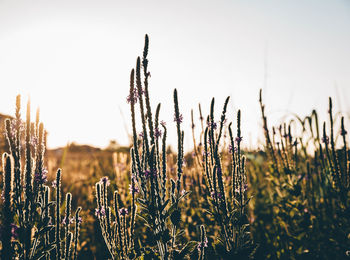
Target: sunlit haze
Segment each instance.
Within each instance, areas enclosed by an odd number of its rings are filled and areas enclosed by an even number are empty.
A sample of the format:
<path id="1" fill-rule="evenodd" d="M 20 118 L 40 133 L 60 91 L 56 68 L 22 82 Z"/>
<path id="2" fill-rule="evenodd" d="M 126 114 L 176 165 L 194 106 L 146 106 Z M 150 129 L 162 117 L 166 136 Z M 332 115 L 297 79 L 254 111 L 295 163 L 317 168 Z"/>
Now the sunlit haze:
<path id="1" fill-rule="evenodd" d="M 130 70 L 135 66 L 137 56 L 142 54 L 145 33 L 150 36 L 149 68 L 151 75 L 149 86 L 153 111 L 158 103 L 162 103 L 160 118 L 167 122 L 171 137 L 175 137 L 175 125 L 173 121 L 173 89 L 178 88 L 180 109 L 184 117 L 185 147 L 191 147 L 190 124 L 190 114 L 192 107 L 198 120 L 198 103 L 202 103 L 204 115 L 208 113 L 211 98 L 215 97 L 219 116 L 225 98 L 231 95 L 229 119 L 233 120 L 237 108 L 242 110 L 244 142 L 248 145 L 255 145 L 261 133 L 260 113 L 258 101 L 258 90 L 263 87 L 267 113 L 274 122 L 280 122 L 281 117 L 292 112 L 304 116 L 314 108 L 325 114 L 329 95 L 334 98 L 335 110 L 350 112 L 348 100 L 350 93 L 350 2 L 346 0 L 272 1 L 198 1 L 187 0 L 169 1 L 107 1 L 103 0 L 95 1 L 0 1 L 0 113 L 14 115 L 16 94 L 21 94 L 23 107 L 30 96 L 33 111 L 40 106 L 42 120 L 49 134 L 48 143 L 49 147 L 63 146 L 70 142 L 106 147 L 112 138 L 124 146 L 129 143 L 127 132 L 131 129 L 129 105 L 125 102 L 129 89 Z"/>

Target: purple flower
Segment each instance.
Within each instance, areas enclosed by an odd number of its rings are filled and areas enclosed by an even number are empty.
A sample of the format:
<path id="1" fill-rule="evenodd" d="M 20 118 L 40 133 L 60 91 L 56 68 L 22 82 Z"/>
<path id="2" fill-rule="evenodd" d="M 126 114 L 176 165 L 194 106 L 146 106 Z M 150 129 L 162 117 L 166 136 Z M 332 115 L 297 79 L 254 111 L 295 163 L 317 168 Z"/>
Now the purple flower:
<path id="1" fill-rule="evenodd" d="M 122 208 L 120 209 L 119 210 L 119 215 L 121 216 L 125 216 L 129 214 L 127 213 L 129 213 L 127 208 Z"/>
<path id="2" fill-rule="evenodd" d="M 200 242 L 198 243 L 197 247 L 198 251 L 200 251 L 204 248 L 208 247 L 208 240 L 206 236 L 203 242 L 204 243 Z"/>
<path id="3" fill-rule="evenodd" d="M 38 138 L 36 136 L 32 136 L 30 141 L 30 145 L 35 148 L 36 146 L 37 148 L 37 146 L 39 142 L 38 143 Z"/>
<path id="4" fill-rule="evenodd" d="M 139 135 L 140 138 L 143 138 L 144 136 L 143 132 L 140 132 Z"/>
<path id="5" fill-rule="evenodd" d="M 228 149 L 230 154 L 232 154 L 232 153 L 237 151 L 237 147 L 232 147 L 232 145 L 229 145 Z"/>
<path id="6" fill-rule="evenodd" d="M 52 182 L 52 186 L 53 188 L 57 188 L 57 181 L 55 180 L 53 181 Z"/>
<path id="7" fill-rule="evenodd" d="M 155 127 L 154 136 L 156 139 L 157 139 L 162 136 L 162 131 L 157 127 L 156 129 Z"/>
<path id="8" fill-rule="evenodd" d="M 174 114 L 174 122 L 178 122 L 176 123 L 181 124 L 183 120 L 183 115 L 181 114 L 179 114 L 179 117 L 176 117 L 176 114 Z"/>
<path id="9" fill-rule="evenodd" d="M 73 224 L 74 220 L 74 218 L 70 218 L 64 217 L 62 223 L 64 225 Z"/>
<path id="10" fill-rule="evenodd" d="M 323 136 L 322 138 L 322 142 L 326 144 L 329 144 L 329 137 L 327 136 Z"/>
<path id="11" fill-rule="evenodd" d="M 245 192 L 246 190 L 247 192 L 248 186 L 248 184 L 246 182 L 243 187 Z"/>
<path id="12" fill-rule="evenodd" d="M 237 136 L 235 139 L 236 143 L 238 144 L 242 141 L 243 137 Z"/>
<path id="13" fill-rule="evenodd" d="M 18 226 L 12 223 L 11 224 L 11 234 L 12 238 L 16 239 L 18 238 L 18 234 L 17 232 L 19 228 Z"/>
<path id="14" fill-rule="evenodd" d="M 104 185 L 109 186 L 110 185 L 110 181 L 107 176 L 105 176 L 100 179 L 100 183 L 102 183 Z"/>
<path id="15" fill-rule="evenodd" d="M 135 184 L 133 188 L 131 183 L 130 185 L 129 183 L 129 188 L 130 194 L 137 193 L 139 193 L 139 189 Z"/>
<path id="16" fill-rule="evenodd" d="M 78 223 L 80 225 L 82 222 L 82 217 L 79 216 L 77 220 L 75 218 L 76 223 Z"/>
<path id="17" fill-rule="evenodd" d="M 45 168 L 43 168 L 41 173 L 39 172 L 35 172 L 34 178 L 35 182 L 37 182 L 39 184 L 43 184 L 47 182 L 47 178 L 48 170 Z"/>
<path id="18" fill-rule="evenodd" d="M 209 121 L 208 120 L 207 125 L 208 127 L 214 129 L 214 130 L 217 129 L 217 123 Z"/>
<path id="19" fill-rule="evenodd" d="M 157 173 L 155 169 L 151 170 L 153 171 L 149 170 L 146 170 L 145 173 L 145 177 L 148 178 L 152 176 L 155 177 L 157 176 Z"/>
<path id="20" fill-rule="evenodd" d="M 98 218 L 105 216 L 105 210 L 103 206 L 100 208 L 96 208 L 95 211 L 95 216 L 100 217 Z"/>
<path id="21" fill-rule="evenodd" d="M 127 103 L 129 104 L 133 104 L 137 103 L 138 98 L 139 94 L 138 96 L 136 89 L 134 89 L 133 93 L 133 97 L 130 93 L 127 97 Z"/>
<path id="22" fill-rule="evenodd" d="M 215 199 L 215 194 L 219 200 L 220 198 L 221 200 L 222 196 L 220 192 L 218 192 L 212 191 L 211 194 L 211 198 L 214 199 Z"/>

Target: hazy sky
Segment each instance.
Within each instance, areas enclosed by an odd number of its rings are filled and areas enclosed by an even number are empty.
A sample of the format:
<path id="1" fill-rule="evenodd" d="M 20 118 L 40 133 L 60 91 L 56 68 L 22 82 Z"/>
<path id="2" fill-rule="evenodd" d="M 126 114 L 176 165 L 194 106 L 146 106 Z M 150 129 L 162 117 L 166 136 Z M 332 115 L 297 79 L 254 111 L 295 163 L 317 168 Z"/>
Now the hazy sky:
<path id="1" fill-rule="evenodd" d="M 195 115 L 198 119 L 197 105 L 202 102 L 204 113 L 208 113 L 210 100 L 215 95 L 219 114 L 226 96 L 231 96 L 229 119 L 234 120 L 233 113 L 240 107 L 243 118 L 243 135 L 254 142 L 261 131 L 258 101 L 258 90 L 265 86 L 265 99 L 268 114 L 275 123 L 285 114 L 292 111 L 304 116 L 314 108 L 325 114 L 327 109 L 328 96 L 334 96 L 337 110 L 350 111 L 350 106 L 347 102 L 350 92 L 350 0 L 262 1 L 220 1 L 188 0 L 166 1 L 120 1 L 88 0 L 50 1 L 0 1 L 0 112 L 13 115 L 16 95 L 21 93 L 25 102 L 30 95 L 33 108 L 40 107 L 43 121 L 49 133 L 49 147 L 65 145 L 69 140 L 105 147 L 110 139 L 115 139 L 122 144 L 128 144 L 124 123 L 130 130 L 129 107 L 126 103 L 129 87 L 129 75 L 138 55 L 142 54 L 145 32 L 150 35 L 149 69 L 152 76 L 150 80 L 150 93 L 154 110 L 158 102 L 162 103 L 161 118 L 167 122 L 171 137 L 174 132 L 172 95 L 174 87 L 179 90 L 180 109 L 185 118 L 184 127 L 190 129 L 190 109 L 195 108 Z M 186 131 L 186 148 L 191 144 L 190 131 Z"/>

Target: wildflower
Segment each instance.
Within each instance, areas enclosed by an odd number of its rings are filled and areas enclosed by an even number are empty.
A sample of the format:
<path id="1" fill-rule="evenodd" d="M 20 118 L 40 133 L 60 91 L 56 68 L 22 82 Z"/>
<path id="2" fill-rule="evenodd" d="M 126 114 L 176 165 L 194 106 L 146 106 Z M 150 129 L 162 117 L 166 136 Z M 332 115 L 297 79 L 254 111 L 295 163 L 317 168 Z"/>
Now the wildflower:
<path id="1" fill-rule="evenodd" d="M 125 216 L 129 214 L 127 213 L 129 213 L 127 208 L 122 208 L 120 209 L 119 210 L 119 215 L 121 216 Z"/>
<path id="2" fill-rule="evenodd" d="M 96 208 L 95 211 L 95 216 L 100 217 L 98 218 L 105 216 L 105 210 L 103 206 L 100 208 Z"/>
<path id="3" fill-rule="evenodd" d="M 157 127 L 156 129 L 155 127 L 154 136 L 156 139 L 157 139 L 162 136 L 162 131 Z"/>
<path id="4" fill-rule="evenodd" d="M 208 128 L 211 128 L 215 130 L 216 128 L 217 130 L 217 123 L 215 122 L 208 121 L 207 124 Z"/>
<path id="5" fill-rule="evenodd" d="M 30 141 L 30 145 L 35 148 L 36 146 L 37 148 L 37 146 L 39 142 L 38 143 L 38 138 L 36 136 L 32 136 Z"/>
<path id="6" fill-rule="evenodd" d="M 144 136 L 143 132 L 140 132 L 139 135 L 140 138 L 142 139 Z"/>
<path id="7" fill-rule="evenodd" d="M 107 176 L 105 176 L 100 179 L 100 183 L 105 184 L 103 185 L 109 186 L 110 185 L 110 181 Z"/>
<path id="8" fill-rule="evenodd" d="M 329 144 L 329 137 L 327 136 L 323 136 L 322 138 L 322 142 L 326 144 Z"/>
<path id="9" fill-rule="evenodd" d="M 186 190 L 184 188 L 181 192 L 181 194 L 183 197 L 186 193 Z"/>
<path id="10" fill-rule="evenodd" d="M 243 137 L 239 136 L 238 135 L 235 139 L 236 143 L 238 144 L 242 141 Z"/>
<path id="11" fill-rule="evenodd" d="M 235 192 L 239 194 L 240 193 L 240 189 L 237 187 L 236 189 L 235 187 Z"/>
<path id="12" fill-rule="evenodd" d="M 203 242 L 204 243 L 200 242 L 198 243 L 197 247 L 198 251 L 200 251 L 204 248 L 208 247 L 208 240 L 206 236 L 205 239 Z"/>
<path id="13" fill-rule="evenodd" d="M 57 181 L 55 180 L 53 181 L 52 182 L 52 186 L 53 188 L 57 188 Z"/>
<path id="14" fill-rule="evenodd" d="M 79 216 L 78 219 L 75 219 L 74 217 L 75 222 L 79 224 L 79 226 L 82 222 L 82 217 Z"/>
<path id="15" fill-rule="evenodd" d="M 139 188 L 138 187 L 134 185 L 134 187 L 132 187 L 132 184 L 129 184 L 129 188 L 130 194 L 137 193 L 139 193 Z"/>
<path id="16" fill-rule="evenodd" d="M 219 192 L 212 191 L 211 194 L 211 198 L 214 199 L 215 198 L 215 194 L 219 200 L 220 199 L 222 198 L 222 194 Z"/>
<path id="17" fill-rule="evenodd" d="M 137 103 L 137 102 L 139 95 L 137 94 L 137 90 L 135 89 L 134 88 L 133 95 L 132 97 L 130 93 L 127 97 L 127 103 L 129 104 L 133 104 Z"/>
<path id="18" fill-rule="evenodd" d="M 12 238 L 16 239 L 18 238 L 18 234 L 17 232 L 19 228 L 18 226 L 12 223 L 11 226 L 11 234 Z"/>
<path id="19" fill-rule="evenodd" d="M 157 173 L 154 169 L 152 170 L 146 170 L 145 173 L 145 177 L 147 178 L 152 177 L 150 176 L 156 177 Z"/>
<path id="20" fill-rule="evenodd" d="M 246 182 L 243 187 L 245 192 L 246 190 L 247 192 L 248 186 L 248 184 Z"/>
<path id="21" fill-rule="evenodd" d="M 74 218 L 70 218 L 64 217 L 62 223 L 64 225 L 73 224 L 74 220 Z"/>
<path id="22" fill-rule="evenodd" d="M 174 116 L 174 122 L 178 122 L 176 123 L 181 124 L 183 120 L 183 115 L 181 114 L 179 114 L 179 117 L 176 117 L 176 113 Z"/>
<path id="23" fill-rule="evenodd" d="M 35 182 L 37 182 L 39 184 L 43 184 L 47 182 L 47 177 L 48 171 L 45 167 L 40 174 L 40 172 L 35 172 L 34 178 Z"/>
<path id="24" fill-rule="evenodd" d="M 232 152 L 237 152 L 238 148 L 237 150 L 237 147 L 232 147 L 232 145 L 229 145 L 228 149 L 230 154 L 234 153 Z"/>

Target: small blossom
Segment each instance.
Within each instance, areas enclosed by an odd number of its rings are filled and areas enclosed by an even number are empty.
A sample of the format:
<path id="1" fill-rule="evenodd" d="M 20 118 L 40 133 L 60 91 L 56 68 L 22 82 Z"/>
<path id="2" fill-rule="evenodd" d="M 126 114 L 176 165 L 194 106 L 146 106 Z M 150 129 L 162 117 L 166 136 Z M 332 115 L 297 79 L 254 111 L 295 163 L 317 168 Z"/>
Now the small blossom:
<path id="1" fill-rule="evenodd" d="M 127 103 L 129 104 L 133 104 L 137 103 L 137 101 L 140 96 L 138 93 L 137 89 L 134 89 L 133 93 L 133 97 L 130 93 L 127 97 Z"/>
<path id="2" fill-rule="evenodd" d="M 16 239 L 18 238 L 18 234 L 17 232 L 19 228 L 18 226 L 12 223 L 11 224 L 11 234 L 12 238 Z"/>
<path id="3" fill-rule="evenodd" d="M 208 120 L 207 125 L 208 127 L 214 129 L 214 130 L 217 129 L 217 123 L 209 121 Z"/>
<path id="4" fill-rule="evenodd" d="M 127 213 L 129 213 L 127 208 L 122 208 L 120 209 L 119 210 L 119 215 L 121 216 L 125 216 L 129 214 Z"/>
<path id="5" fill-rule="evenodd" d="M 100 217 L 98 218 L 105 216 L 105 210 L 103 206 L 100 208 L 96 208 L 95 211 L 95 216 Z"/>
<path id="6" fill-rule="evenodd" d="M 157 175 L 157 173 L 155 169 L 151 170 L 153 171 L 149 170 L 146 170 L 145 172 L 145 176 L 146 178 L 150 178 L 151 176 L 156 177 Z"/>
<path id="7" fill-rule="evenodd" d="M 183 115 L 181 114 L 179 114 L 179 117 L 176 117 L 176 113 L 174 116 L 174 122 L 178 122 L 176 123 L 181 124 L 183 120 Z"/>
<path id="8" fill-rule="evenodd" d="M 216 195 L 218 199 L 222 199 L 222 194 L 219 192 L 212 191 L 211 194 L 211 198 L 214 199 L 215 198 L 215 194 Z"/>
<path id="9" fill-rule="evenodd" d="M 143 132 L 140 132 L 139 135 L 140 138 L 143 138 L 144 136 Z"/>
<path id="10" fill-rule="evenodd" d="M 129 188 L 130 194 L 137 193 L 139 193 L 139 189 L 135 184 L 133 188 L 131 183 L 130 185 L 129 183 Z"/>
<path id="11" fill-rule="evenodd" d="M 234 153 L 232 152 L 237 152 L 238 148 L 236 147 L 233 148 L 232 145 L 229 145 L 228 149 L 230 154 Z"/>
<path id="12" fill-rule="evenodd" d="M 70 218 L 64 217 L 62 223 L 64 225 L 73 224 L 74 220 L 74 218 Z"/>
<path id="13" fill-rule="evenodd" d="M 235 139 L 236 143 L 238 144 L 242 141 L 243 137 L 237 136 Z"/>
<path id="14" fill-rule="evenodd" d="M 247 191 L 248 187 L 248 184 L 246 183 L 243 185 L 244 191 Z"/>
<path id="15" fill-rule="evenodd" d="M 35 172 L 34 178 L 35 182 L 37 182 L 39 184 L 43 184 L 47 182 L 47 178 L 48 170 L 45 168 L 44 167 L 41 173 L 37 172 Z"/>
<path id="16" fill-rule="evenodd" d="M 53 188 L 57 188 L 57 181 L 55 180 L 53 181 L 52 182 L 52 186 Z"/>
<path id="17" fill-rule="evenodd" d="M 181 192 L 181 194 L 183 197 L 186 193 L 186 190 L 184 188 Z"/>
<path id="18" fill-rule="evenodd" d="M 162 136 L 162 131 L 157 127 L 156 129 L 155 127 L 154 136 L 156 139 L 157 139 Z"/>
<path id="19" fill-rule="evenodd" d="M 78 223 L 79 225 L 82 224 L 82 217 L 79 216 L 78 219 L 74 219 L 76 218 L 73 219 L 77 222 L 75 223 Z"/>
<path id="20" fill-rule="evenodd" d="M 204 248 L 208 247 L 208 240 L 206 236 L 205 239 L 203 242 L 204 243 L 200 242 L 198 243 L 197 247 L 198 251 L 200 251 Z"/>
<path id="21" fill-rule="evenodd" d="M 323 136 L 322 138 L 322 142 L 326 144 L 329 144 L 329 137 L 327 136 Z"/>
<path id="22" fill-rule="evenodd" d="M 110 185 L 110 181 L 107 176 L 105 176 L 100 179 L 100 183 L 105 184 L 103 185 L 109 186 Z"/>

